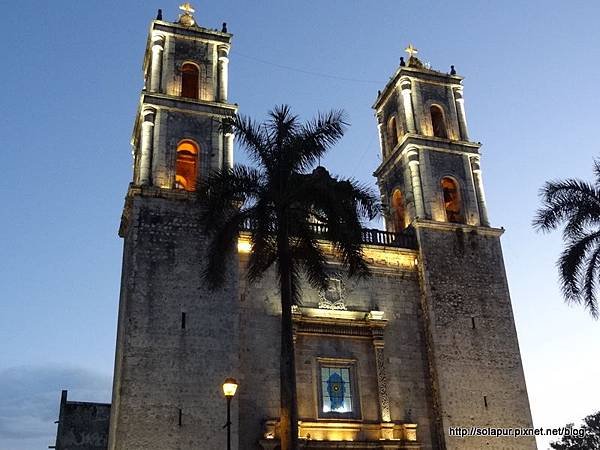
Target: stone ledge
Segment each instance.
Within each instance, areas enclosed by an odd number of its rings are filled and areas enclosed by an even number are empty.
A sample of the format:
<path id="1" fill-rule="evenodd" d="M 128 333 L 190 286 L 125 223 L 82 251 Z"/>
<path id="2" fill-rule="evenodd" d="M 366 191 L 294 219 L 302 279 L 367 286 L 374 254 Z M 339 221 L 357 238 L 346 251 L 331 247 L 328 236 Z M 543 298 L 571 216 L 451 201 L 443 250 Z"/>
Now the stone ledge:
<path id="1" fill-rule="evenodd" d="M 505 228 L 497 228 L 464 224 L 458 223 L 442 222 L 424 219 L 416 219 L 413 223 L 414 229 L 424 228 L 442 231 L 455 231 L 460 229 L 466 232 L 474 232 L 479 235 L 498 237 L 502 235 L 505 231 Z"/>

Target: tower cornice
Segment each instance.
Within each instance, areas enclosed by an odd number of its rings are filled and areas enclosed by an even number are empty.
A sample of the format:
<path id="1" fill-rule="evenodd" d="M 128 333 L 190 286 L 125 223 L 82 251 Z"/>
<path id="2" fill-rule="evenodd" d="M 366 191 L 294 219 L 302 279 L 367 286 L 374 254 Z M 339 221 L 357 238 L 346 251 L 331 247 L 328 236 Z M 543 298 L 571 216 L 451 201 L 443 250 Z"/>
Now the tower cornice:
<path id="1" fill-rule="evenodd" d="M 154 20 L 150 25 L 142 70 L 145 72 L 149 63 L 151 51 L 153 44 L 153 38 L 157 35 L 170 35 L 197 40 L 198 39 L 217 44 L 231 45 L 233 34 L 212 29 L 205 28 L 197 26 L 193 26 L 189 27 L 176 23 L 159 20 Z"/>
<path id="2" fill-rule="evenodd" d="M 416 230 L 423 228 L 440 231 L 453 232 L 460 229 L 464 232 L 476 232 L 476 233 L 484 236 L 499 237 L 503 235 L 506 229 L 502 228 L 497 228 L 488 226 L 443 222 L 418 218 L 413 221 L 412 224 Z"/>
<path id="3" fill-rule="evenodd" d="M 378 167 L 372 174 L 377 177 L 381 176 L 387 171 L 393 168 L 396 163 L 402 158 L 404 154 L 415 148 L 425 148 L 436 151 L 460 154 L 468 153 L 474 155 L 479 155 L 480 143 L 465 141 L 458 141 L 430 136 L 426 136 L 415 134 L 405 134 L 395 149 L 390 154 Z"/>
<path id="4" fill-rule="evenodd" d="M 131 144 L 135 146 L 135 140 L 139 133 L 141 112 L 146 108 L 163 109 L 201 115 L 218 117 L 222 118 L 232 116 L 236 114 L 239 106 L 235 104 L 216 102 L 211 102 L 156 93 L 142 92 L 136 116 L 138 118 L 134 124 L 132 132 Z"/>
<path id="5" fill-rule="evenodd" d="M 415 79 L 422 81 L 451 85 L 462 86 L 463 77 L 460 76 L 447 74 L 430 69 L 400 66 L 392 76 L 372 106 L 373 109 L 378 110 L 385 102 L 388 97 L 393 91 L 396 86 L 401 82 L 401 79 L 405 77 L 411 80 Z"/>

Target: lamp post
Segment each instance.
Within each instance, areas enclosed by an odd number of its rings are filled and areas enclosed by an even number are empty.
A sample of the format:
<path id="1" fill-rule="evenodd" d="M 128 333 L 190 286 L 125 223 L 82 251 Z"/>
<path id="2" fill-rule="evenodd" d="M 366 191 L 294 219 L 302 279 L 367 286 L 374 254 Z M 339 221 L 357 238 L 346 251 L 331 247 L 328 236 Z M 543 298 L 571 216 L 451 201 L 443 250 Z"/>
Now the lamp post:
<path id="1" fill-rule="evenodd" d="M 227 429 L 227 450 L 231 450 L 231 401 L 236 392 L 238 386 L 237 381 L 233 378 L 227 378 L 223 383 L 222 388 L 227 401 L 227 421 L 224 427 L 228 428 Z"/>

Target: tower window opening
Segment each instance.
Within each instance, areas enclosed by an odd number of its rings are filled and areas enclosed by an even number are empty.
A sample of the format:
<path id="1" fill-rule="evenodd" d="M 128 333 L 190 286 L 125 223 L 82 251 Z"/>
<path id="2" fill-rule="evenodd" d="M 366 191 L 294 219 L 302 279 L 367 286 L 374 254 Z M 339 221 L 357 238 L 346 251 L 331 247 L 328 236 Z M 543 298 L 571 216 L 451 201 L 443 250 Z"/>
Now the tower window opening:
<path id="1" fill-rule="evenodd" d="M 199 70 L 197 66 L 193 64 L 187 63 L 182 65 L 181 97 L 198 99 L 199 81 Z"/>
<path id="2" fill-rule="evenodd" d="M 406 215 L 404 197 L 402 193 L 399 189 L 394 189 L 391 199 L 392 212 L 392 216 L 394 227 L 394 232 L 399 232 L 403 230 L 406 226 Z"/>
<path id="3" fill-rule="evenodd" d="M 460 194 L 457 182 L 449 177 L 444 177 L 441 181 L 444 205 L 447 221 L 455 223 L 462 223 L 463 221 Z"/>
<path id="4" fill-rule="evenodd" d="M 193 142 L 188 140 L 184 140 L 177 145 L 176 171 L 175 186 L 179 189 L 183 189 L 187 191 L 195 191 L 196 183 L 198 160 L 198 146 Z"/>
<path id="5" fill-rule="evenodd" d="M 445 125 L 444 116 L 442 109 L 438 106 L 432 105 L 430 109 L 431 119 L 434 137 L 447 138 L 447 134 Z"/>
<path id="6" fill-rule="evenodd" d="M 393 116 L 388 121 L 387 129 L 388 147 L 388 152 L 392 152 L 398 143 L 398 136 L 396 118 L 397 117 Z"/>
<path id="7" fill-rule="evenodd" d="M 183 312 L 181 314 L 181 328 L 184 329 L 186 328 L 186 314 L 187 313 Z"/>

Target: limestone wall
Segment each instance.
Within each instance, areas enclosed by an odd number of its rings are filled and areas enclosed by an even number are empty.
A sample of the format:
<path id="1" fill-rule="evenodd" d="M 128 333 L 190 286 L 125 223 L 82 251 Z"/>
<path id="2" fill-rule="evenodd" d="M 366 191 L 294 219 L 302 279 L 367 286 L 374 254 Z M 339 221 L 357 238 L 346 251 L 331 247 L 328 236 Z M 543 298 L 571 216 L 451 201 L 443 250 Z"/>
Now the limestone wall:
<path id="1" fill-rule="evenodd" d="M 430 417 L 432 413 L 428 385 L 427 365 L 419 303 L 420 293 L 416 270 L 386 266 L 373 263 L 373 277 L 364 280 L 344 279 L 347 310 L 368 312 L 372 310 L 382 310 L 388 320 L 384 333 L 384 356 L 392 422 L 413 421 L 418 424 L 417 436 L 424 449 L 432 449 Z M 279 293 L 273 271 L 268 272 L 263 279 L 251 286 L 246 283 L 242 270 L 240 302 L 240 389 L 238 400 L 240 411 L 240 448 L 254 449 L 264 427 L 265 420 L 279 418 L 279 356 L 280 306 Z M 360 395 L 362 421 L 376 423 L 381 421 L 377 388 L 377 374 L 372 340 L 368 338 L 333 337 L 298 334 L 296 340 L 296 357 L 300 420 L 318 420 L 318 395 L 317 374 L 318 358 L 342 358 L 357 361 L 358 390 Z M 302 296 L 302 308 L 317 308 L 320 299 L 319 292 L 305 284 Z M 340 273 L 339 267 L 333 263 L 330 267 L 332 274 Z M 247 257 L 241 255 L 242 269 Z"/>
<path id="2" fill-rule="evenodd" d="M 532 423 L 500 243 L 498 230 L 420 222 L 417 226 L 421 257 L 421 266 L 424 290 L 423 305 L 426 317 L 432 386 L 435 390 L 436 415 L 439 421 L 441 438 L 447 450 L 516 449 L 536 449 L 534 438 L 458 438 L 449 436 L 449 427 L 530 427 Z"/>
<path id="3" fill-rule="evenodd" d="M 67 401 L 67 390 L 62 391 L 56 442 L 56 450 L 106 450 L 107 446 L 110 411 L 111 405 L 102 403 L 81 402 Z"/>
<path id="4" fill-rule="evenodd" d="M 167 199 L 134 196 L 130 208 L 129 224 L 125 231 L 124 260 L 111 424 L 110 450 L 118 449 L 221 448 L 225 447 L 225 433 L 220 430 L 225 421 L 225 401 L 221 392 L 221 384 L 225 378 L 238 372 L 238 309 L 236 260 L 232 259 L 226 287 L 222 290 L 210 291 L 201 279 L 206 243 L 197 226 L 197 212 L 190 202 Z M 185 312 L 185 329 L 181 324 Z M 234 419 L 238 411 L 234 406 Z"/>

